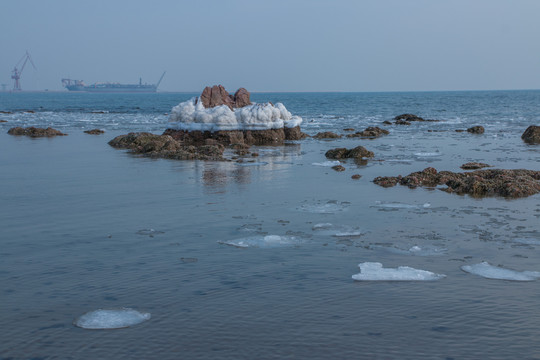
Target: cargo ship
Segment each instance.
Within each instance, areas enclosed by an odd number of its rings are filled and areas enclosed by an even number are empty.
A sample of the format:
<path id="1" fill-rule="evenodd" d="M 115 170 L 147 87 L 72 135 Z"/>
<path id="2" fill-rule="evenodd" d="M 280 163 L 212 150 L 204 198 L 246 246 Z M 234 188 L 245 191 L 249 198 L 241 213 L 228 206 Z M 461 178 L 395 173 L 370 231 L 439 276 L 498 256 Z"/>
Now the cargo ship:
<path id="1" fill-rule="evenodd" d="M 143 84 L 140 78 L 138 84 L 128 84 L 112 83 L 108 82 L 104 83 L 95 83 L 91 85 L 87 85 L 81 80 L 70 79 L 66 78 L 62 79 L 62 85 L 70 91 L 87 92 L 112 93 L 151 93 L 156 92 L 165 74 L 165 71 L 160 78 L 157 84 Z"/>

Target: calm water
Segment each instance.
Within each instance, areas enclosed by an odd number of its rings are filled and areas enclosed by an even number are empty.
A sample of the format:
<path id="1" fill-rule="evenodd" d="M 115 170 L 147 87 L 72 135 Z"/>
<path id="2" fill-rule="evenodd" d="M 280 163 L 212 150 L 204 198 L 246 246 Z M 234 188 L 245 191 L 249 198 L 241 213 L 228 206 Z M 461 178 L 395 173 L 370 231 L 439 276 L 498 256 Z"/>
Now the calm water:
<path id="1" fill-rule="evenodd" d="M 428 167 L 456 171 L 464 162 L 482 161 L 500 168 L 540 169 L 540 146 L 527 146 L 519 138 L 528 125 L 540 123 L 540 91 L 505 92 L 270 94 L 253 94 L 252 101 L 281 101 L 292 113 L 304 117 L 303 130 L 310 134 L 352 127 L 360 130 L 406 112 L 445 121 L 388 127 L 390 135 L 374 140 L 307 140 L 281 147 L 260 147 L 256 164 L 156 160 L 134 156 L 106 145 L 114 136 L 132 131 L 162 132 L 167 126 L 167 114 L 174 105 L 196 94 L 72 94 L 68 93 L 0 94 L 0 110 L 14 112 L 0 115 L 8 123 L 0 123 L 0 282 L 0 359 L 120 359 L 269 359 L 273 358 L 360 359 L 540 359 L 540 283 L 491 280 L 463 272 L 459 267 L 484 261 L 516 270 L 540 271 L 540 245 L 527 245 L 519 241 L 540 241 L 540 195 L 514 200 L 497 198 L 475 199 L 434 190 L 378 187 L 371 182 L 375 176 L 406 174 Z M 151 320 L 125 330 L 83 330 L 72 325 L 73 320 L 89 310 L 129 307 L 152 314 Z M 359 272 L 359 262 L 380 262 L 386 267 L 409 266 L 448 276 L 435 282 L 354 282 L 350 276 Z M 324 152 L 331 148 L 359 146 L 375 151 L 375 158 L 363 166 L 347 162 L 343 173 L 312 164 L 325 162 Z M 267 235 L 292 236 L 296 240 L 289 246 L 270 248 L 239 248 L 222 243 Z M 7 136 L 9 127 L 31 125 L 65 130 L 70 136 L 44 139 Z M 341 230 L 354 232 L 355 236 L 332 236 L 337 232 L 316 230 L 321 223 L 329 223 Z M 480 124 L 487 129 L 483 136 L 453 131 Z M 89 136 L 82 130 L 104 128 L 105 135 Z M 416 255 L 407 250 L 416 245 L 428 251 Z M 362 174 L 361 180 L 351 180 L 351 174 Z"/>

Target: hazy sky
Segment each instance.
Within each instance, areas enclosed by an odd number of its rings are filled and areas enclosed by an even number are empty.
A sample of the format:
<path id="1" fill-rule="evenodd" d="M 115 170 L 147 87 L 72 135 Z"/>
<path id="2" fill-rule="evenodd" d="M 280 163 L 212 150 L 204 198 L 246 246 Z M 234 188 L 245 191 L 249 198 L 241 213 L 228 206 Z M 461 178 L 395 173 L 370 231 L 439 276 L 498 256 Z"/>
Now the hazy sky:
<path id="1" fill-rule="evenodd" d="M 396 91 L 494 89 L 540 89 L 540 0 L 230 0 L 79 1 L 71 0 L 0 0 L 0 82 L 12 87 L 11 70 L 27 49 L 32 56 L 38 70 L 26 65 L 21 81 L 23 90 L 49 89 L 61 90 L 61 78 L 70 77 L 90 83 L 106 81 L 136 83 L 141 76 L 144 82 L 156 83 L 163 71 L 168 71 L 159 89 L 165 91 L 199 91 L 206 85 L 222 83 L 230 91 L 242 86 L 251 91 Z"/>

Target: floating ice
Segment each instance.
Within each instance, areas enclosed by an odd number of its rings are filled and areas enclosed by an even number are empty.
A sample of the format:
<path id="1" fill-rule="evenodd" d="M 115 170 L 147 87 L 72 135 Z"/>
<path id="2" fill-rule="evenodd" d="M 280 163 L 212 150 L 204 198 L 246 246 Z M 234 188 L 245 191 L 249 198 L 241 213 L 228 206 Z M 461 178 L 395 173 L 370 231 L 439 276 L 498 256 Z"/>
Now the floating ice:
<path id="1" fill-rule="evenodd" d="M 463 271 L 490 279 L 510 280 L 517 281 L 532 281 L 537 280 L 540 276 L 540 272 L 530 271 L 522 271 L 522 272 L 514 270 L 497 267 L 492 265 L 487 262 L 482 262 L 482 263 L 471 265 L 465 265 L 461 267 Z"/>
<path id="2" fill-rule="evenodd" d="M 421 205 L 405 204 L 406 203 L 393 202 L 387 203 L 379 201 L 376 201 L 376 207 L 391 209 L 416 209 L 427 208 L 431 206 L 431 204 L 429 203 L 425 203 Z"/>
<path id="3" fill-rule="evenodd" d="M 512 241 L 514 242 L 522 244 L 533 245 L 540 245 L 540 240 L 531 238 L 517 238 Z"/>
<path id="4" fill-rule="evenodd" d="M 415 156 L 420 157 L 437 157 L 443 155 L 439 152 L 417 152 L 419 153 L 414 153 Z"/>
<path id="5" fill-rule="evenodd" d="M 438 274 L 429 271 L 416 269 L 405 266 L 401 266 L 397 268 L 383 268 L 382 264 L 377 262 L 367 262 L 359 264 L 360 272 L 359 274 L 352 275 L 352 279 L 360 281 L 427 281 L 438 280 L 446 277 L 446 275 Z"/>
<path id="6" fill-rule="evenodd" d="M 86 329 L 115 329 L 124 328 L 141 323 L 151 318 L 150 313 L 142 313 L 133 309 L 127 308 L 121 309 L 101 309 L 85 313 L 74 321 L 74 325 Z"/>
<path id="7" fill-rule="evenodd" d="M 151 229 L 142 229 L 137 231 L 136 234 L 141 235 L 149 236 L 152 237 L 155 235 L 160 234 L 164 234 L 164 232 L 162 231 L 157 230 L 153 229 L 149 228 Z"/>
<path id="8" fill-rule="evenodd" d="M 337 161 L 331 161 L 317 162 L 311 164 L 315 166 L 330 167 L 342 164 L 340 163 L 342 162 L 335 160 Z"/>
<path id="9" fill-rule="evenodd" d="M 268 164 L 268 162 L 240 162 L 236 164 L 239 166 L 247 167 L 250 166 L 263 166 Z"/>
<path id="10" fill-rule="evenodd" d="M 336 201 L 329 201 L 325 203 L 308 204 L 301 205 L 298 210 L 307 212 L 311 213 L 330 214 L 345 211 L 350 203 L 344 203 Z"/>
<path id="11" fill-rule="evenodd" d="M 254 247 L 263 248 L 267 248 L 286 247 L 295 246 L 302 242 L 302 240 L 296 237 L 292 236 L 267 235 L 265 236 L 255 236 L 249 237 L 226 241 L 218 241 L 222 244 L 243 248 Z"/>
<path id="12" fill-rule="evenodd" d="M 434 256 L 443 255 L 447 253 L 447 249 L 445 248 L 429 245 L 425 245 L 421 246 L 415 245 L 407 249 L 403 249 L 398 247 L 390 246 L 372 245 L 374 246 L 370 246 L 370 249 L 378 249 L 380 248 L 388 251 L 393 253 L 406 255 L 425 256 Z"/>
<path id="13" fill-rule="evenodd" d="M 292 116 L 282 103 L 277 103 L 274 105 L 270 103 L 258 104 L 257 103 L 232 110 L 227 105 L 222 105 L 211 108 L 205 108 L 201 102 L 194 98 L 179 104 L 173 108 L 169 117 L 169 122 L 175 122 L 178 129 L 191 131 L 195 130 L 206 131 L 231 130 L 257 130 L 276 129 L 285 127 L 290 128 L 300 125 L 302 119 L 297 116 Z"/>
<path id="14" fill-rule="evenodd" d="M 326 235 L 338 237 L 352 237 L 359 236 L 363 234 L 361 230 L 357 227 L 354 227 L 346 225 L 336 225 L 329 223 L 321 223 L 313 225 L 312 230 L 316 232 L 320 235 Z"/>

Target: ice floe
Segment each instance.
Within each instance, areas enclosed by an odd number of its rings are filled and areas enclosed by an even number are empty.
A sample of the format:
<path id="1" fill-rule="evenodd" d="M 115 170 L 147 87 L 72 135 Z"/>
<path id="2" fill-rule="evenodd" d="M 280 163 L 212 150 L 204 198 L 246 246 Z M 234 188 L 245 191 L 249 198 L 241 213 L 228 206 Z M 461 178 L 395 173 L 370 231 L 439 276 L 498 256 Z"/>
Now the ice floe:
<path id="1" fill-rule="evenodd" d="M 346 225 L 336 225 L 329 223 L 321 223 L 313 225 L 312 229 L 316 234 L 321 235 L 326 235 L 338 237 L 353 237 L 362 235 L 364 233 L 358 227 L 354 227 Z"/>
<path id="2" fill-rule="evenodd" d="M 375 207 L 378 207 L 388 209 L 415 209 L 428 208 L 432 205 L 429 203 L 425 203 L 421 205 L 408 204 L 404 203 L 394 202 L 385 202 L 377 201 L 374 203 L 376 203 Z"/>
<path id="3" fill-rule="evenodd" d="M 101 309 L 85 313 L 74 321 L 74 325 L 86 329 L 115 329 L 124 328 L 138 324 L 150 319 L 152 314 L 148 313 L 144 313 L 128 308 L 121 309 Z"/>
<path id="4" fill-rule="evenodd" d="M 429 271 L 416 269 L 408 266 L 402 266 L 395 268 L 383 268 L 383 264 L 376 262 L 365 262 L 359 264 L 360 272 L 359 274 L 352 275 L 352 279 L 359 281 L 429 281 L 438 280 L 446 277 L 446 275 L 433 273 Z"/>
<path id="5" fill-rule="evenodd" d="M 533 245 L 540 245 L 540 241 L 539 239 L 529 238 L 517 238 L 512 240 L 512 241 L 520 244 Z"/>
<path id="6" fill-rule="evenodd" d="M 323 202 L 312 204 L 304 204 L 297 208 L 298 210 L 311 213 L 328 214 L 345 211 L 350 204 L 346 202 L 329 201 L 327 202 Z"/>
<path id="7" fill-rule="evenodd" d="M 430 157 L 435 157 L 442 156 L 442 153 L 438 152 L 418 152 L 413 154 L 417 157 L 427 158 Z"/>
<path id="8" fill-rule="evenodd" d="M 318 162 L 312 163 L 312 165 L 317 166 L 326 167 L 330 167 L 338 165 L 342 164 L 340 163 L 342 162 L 335 160 L 337 161 L 330 161 Z"/>
<path id="9" fill-rule="evenodd" d="M 481 262 L 481 263 L 470 265 L 465 265 L 461 267 L 463 271 L 486 278 L 491 279 L 507 280 L 518 281 L 532 281 L 537 280 L 540 276 L 540 272 L 532 271 L 518 271 L 510 269 L 503 268 L 491 265 L 487 262 Z"/>
<path id="10" fill-rule="evenodd" d="M 258 104 L 256 103 L 231 110 L 227 105 L 222 105 L 209 108 L 204 107 L 202 101 L 198 101 L 195 97 L 173 107 L 168 121 L 176 123 L 176 129 L 192 131 L 196 130 L 205 131 L 232 130 L 258 130 L 277 129 L 285 127 L 290 128 L 300 125 L 302 121 L 300 117 L 292 115 L 285 107 L 282 103 L 273 104 L 269 103 Z"/>
<path id="11" fill-rule="evenodd" d="M 243 248 L 253 247 L 262 248 L 267 248 L 288 247 L 295 246 L 303 242 L 302 239 L 294 236 L 266 235 L 267 236 L 260 235 L 225 241 L 218 241 L 219 243 L 236 247 Z"/>
<path id="12" fill-rule="evenodd" d="M 393 253 L 406 255 L 425 256 L 437 256 L 446 254 L 448 250 L 445 248 L 430 245 L 426 245 L 418 246 L 420 245 L 415 245 L 407 249 L 399 248 L 400 247 L 390 246 L 374 245 L 369 247 L 372 249 L 383 249 Z"/>

